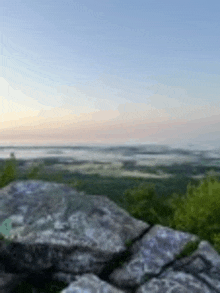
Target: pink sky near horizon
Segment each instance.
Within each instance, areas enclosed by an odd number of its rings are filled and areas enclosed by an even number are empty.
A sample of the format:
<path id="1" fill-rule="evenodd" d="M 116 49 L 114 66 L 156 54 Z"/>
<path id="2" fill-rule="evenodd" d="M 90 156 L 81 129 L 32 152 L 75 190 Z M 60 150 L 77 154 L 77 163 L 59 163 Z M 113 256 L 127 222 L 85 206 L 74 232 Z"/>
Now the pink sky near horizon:
<path id="1" fill-rule="evenodd" d="M 125 144 L 134 142 L 166 144 L 171 145 L 183 141 L 193 141 L 197 138 L 201 141 L 205 142 L 207 136 L 210 141 L 213 135 L 220 137 L 220 109 L 214 106 L 200 107 L 179 106 L 172 109 L 172 114 L 166 109 L 158 109 L 148 106 L 144 111 L 144 104 L 139 104 L 139 110 L 132 111 L 138 103 L 130 103 L 129 111 L 115 110 L 101 110 L 77 115 L 66 109 L 60 107 L 37 111 L 30 109 L 26 111 L 19 111 L 18 105 L 11 101 L 11 109 L 8 104 L 8 111 L 1 115 L 0 134 L 0 144 L 31 144 L 35 145 L 56 144 L 105 144 Z M 185 113 L 185 115 L 173 115 L 176 113 Z M 207 113 L 213 114 L 211 116 L 205 117 Z M 2 97 L 2 106 L 5 101 Z M 191 111 L 190 115 L 186 115 Z M 54 113 L 62 113 L 57 115 Z"/>

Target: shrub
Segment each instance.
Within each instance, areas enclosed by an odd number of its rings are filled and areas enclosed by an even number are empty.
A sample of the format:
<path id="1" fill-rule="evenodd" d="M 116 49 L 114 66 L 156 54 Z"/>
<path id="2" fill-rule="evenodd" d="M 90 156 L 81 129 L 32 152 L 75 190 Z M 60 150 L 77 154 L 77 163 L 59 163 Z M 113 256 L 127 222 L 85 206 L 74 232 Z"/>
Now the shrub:
<path id="1" fill-rule="evenodd" d="M 217 177 L 211 173 L 207 173 L 205 179 L 201 181 L 199 186 L 197 187 L 191 185 L 187 186 L 187 193 L 185 197 L 178 203 L 176 198 L 173 202 L 173 207 L 175 207 L 175 211 L 172 219 L 170 219 L 170 226 L 177 230 L 181 230 L 186 231 L 199 236 L 200 238 L 208 241 L 215 246 L 216 250 L 220 252 L 220 216 L 219 218 L 220 210 L 220 182 L 217 181 Z"/>
<path id="2" fill-rule="evenodd" d="M 10 159 L 6 160 L 4 169 L 3 174 L 0 175 L 0 187 L 3 187 L 7 185 L 11 182 L 17 179 L 17 162 L 13 152 L 10 155 Z"/>
<path id="3" fill-rule="evenodd" d="M 211 170 L 196 188 L 190 183 L 187 187 L 186 195 L 177 194 L 175 193 L 170 197 L 162 201 L 162 198 L 158 197 L 155 191 L 154 184 L 143 183 L 136 188 L 126 190 L 124 194 L 124 207 L 131 215 L 152 225 L 159 224 L 163 226 L 168 226 L 174 229 L 194 234 L 207 241 L 211 243 L 220 254 L 220 183 L 212 170 Z"/>
<path id="4" fill-rule="evenodd" d="M 124 192 L 124 201 L 125 209 L 133 216 L 139 219 L 147 222 L 150 224 L 159 224 L 164 225 L 168 224 L 168 219 L 173 211 L 171 207 L 167 205 L 165 201 L 163 203 L 157 195 L 155 191 L 155 184 L 151 184 L 143 183 L 136 188 L 129 189 Z"/>

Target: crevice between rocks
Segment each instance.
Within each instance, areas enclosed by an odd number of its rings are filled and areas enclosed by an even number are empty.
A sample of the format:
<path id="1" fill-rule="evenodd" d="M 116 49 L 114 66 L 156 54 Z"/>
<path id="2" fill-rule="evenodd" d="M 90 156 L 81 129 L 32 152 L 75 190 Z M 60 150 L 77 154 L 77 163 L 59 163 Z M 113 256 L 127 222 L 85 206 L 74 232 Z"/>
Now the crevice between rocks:
<path id="1" fill-rule="evenodd" d="M 210 270 L 212 266 L 210 262 L 201 255 L 189 256 L 185 256 L 178 258 L 180 259 L 175 259 L 164 266 L 159 273 L 155 274 L 147 274 L 143 277 L 143 281 L 139 285 L 133 286 L 126 286 L 120 287 L 110 282 L 109 277 L 114 270 L 120 267 L 121 263 L 128 262 L 132 254 L 129 247 L 123 252 L 114 257 L 103 270 L 99 275 L 99 278 L 108 283 L 113 285 L 119 289 L 124 290 L 129 293 L 135 293 L 138 288 L 145 283 L 153 278 L 157 278 L 161 276 L 167 269 L 171 268 L 175 271 L 182 271 L 191 275 L 203 283 L 214 293 L 220 293 L 220 289 L 219 291 L 203 278 L 192 272 L 193 271 L 184 266 L 186 266 L 198 258 L 202 260 L 206 265 L 206 270 Z M 152 225 L 146 229 L 137 237 L 131 241 L 131 246 L 137 241 L 141 240 L 142 237 L 152 229 L 156 225 Z M 183 259 L 185 261 L 182 263 Z M 147 276 L 147 281 L 145 280 Z"/>
<path id="2" fill-rule="evenodd" d="M 151 225 L 147 228 L 139 235 L 132 240 L 131 239 L 129 247 L 124 251 L 119 253 L 118 253 L 107 263 L 105 267 L 99 275 L 98 273 L 98 277 L 102 280 L 114 286 L 119 289 L 123 290 L 129 293 L 135 293 L 135 290 L 140 286 L 136 286 L 130 287 L 132 286 L 127 286 L 119 287 L 118 285 L 111 283 L 113 282 L 109 280 L 109 277 L 114 270 L 121 267 L 124 263 L 128 262 L 132 256 L 131 249 L 132 245 L 136 242 L 142 239 L 144 235 L 150 231 L 154 226 L 155 225 Z"/>
<path id="3" fill-rule="evenodd" d="M 152 278 L 157 278 L 161 276 L 167 269 L 172 268 L 173 271 L 179 272 L 183 272 L 187 273 L 191 275 L 203 283 L 214 293 L 220 293 L 220 290 L 218 290 L 214 287 L 208 282 L 203 278 L 199 276 L 191 270 L 186 267 L 184 267 L 191 263 L 195 260 L 199 258 L 200 259 L 206 264 L 207 268 L 207 270 L 211 269 L 212 266 L 210 262 L 201 255 L 197 254 L 199 255 L 191 256 L 184 256 L 178 259 L 179 260 L 175 259 L 174 260 L 166 264 L 161 270 L 158 274 L 150 274 L 152 275 L 146 274 L 147 278 L 148 276 L 148 281 Z M 135 288 L 136 291 L 139 286 Z"/>
<path id="4" fill-rule="evenodd" d="M 197 279 L 206 285 L 211 291 L 211 292 L 220 293 L 220 290 L 218 290 L 214 287 L 208 282 L 203 278 L 186 267 L 184 269 L 184 266 L 186 266 L 191 263 L 195 260 L 197 259 L 201 259 L 206 265 L 206 269 L 204 269 L 204 271 L 209 270 L 212 268 L 212 265 L 210 261 L 209 261 L 201 255 L 199 253 L 198 255 L 186 257 L 180 258 L 180 262 L 174 260 L 173 265 L 173 270 L 176 271 L 182 271 L 186 273 L 190 274 Z M 181 264 L 181 260 L 185 260 L 183 264 Z M 163 270 L 164 272 L 164 267 Z"/>

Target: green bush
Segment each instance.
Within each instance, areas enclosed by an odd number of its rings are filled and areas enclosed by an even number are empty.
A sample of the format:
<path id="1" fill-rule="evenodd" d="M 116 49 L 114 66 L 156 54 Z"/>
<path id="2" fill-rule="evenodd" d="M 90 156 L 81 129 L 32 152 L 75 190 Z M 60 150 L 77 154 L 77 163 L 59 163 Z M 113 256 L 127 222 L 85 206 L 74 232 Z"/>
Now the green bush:
<path id="1" fill-rule="evenodd" d="M 150 224 L 158 224 L 165 225 L 169 223 L 168 219 L 174 210 L 164 201 L 163 203 L 157 195 L 155 191 L 155 184 L 142 183 L 136 188 L 129 189 L 124 192 L 124 208 L 133 216 L 146 222 Z"/>
<path id="2" fill-rule="evenodd" d="M 187 191 L 186 195 L 174 194 L 163 201 L 157 195 L 155 191 L 154 184 L 142 184 L 135 188 L 126 190 L 124 194 L 124 207 L 131 215 L 152 225 L 159 224 L 163 226 L 168 226 L 176 230 L 188 232 L 198 236 L 202 239 L 210 242 L 220 254 L 220 183 L 212 171 L 210 171 L 197 187 L 190 184 L 187 187 Z"/>
<path id="3" fill-rule="evenodd" d="M 187 194 L 178 205 L 177 200 L 174 205 L 175 209 L 174 215 L 172 220 L 170 220 L 170 226 L 178 230 L 188 231 L 189 232 L 197 235 L 202 239 L 206 240 L 215 245 L 216 250 L 220 251 L 220 241 L 217 239 L 220 239 L 220 183 L 212 173 L 206 174 L 205 179 L 201 181 L 199 186 L 197 187 L 190 185 L 187 188 Z"/>
<path id="4" fill-rule="evenodd" d="M 0 176 L 0 187 L 3 187 L 7 185 L 11 182 L 17 179 L 18 178 L 17 173 L 17 162 L 13 152 L 10 155 L 10 159 L 7 159 L 5 163 L 4 171 L 3 172 Z"/>

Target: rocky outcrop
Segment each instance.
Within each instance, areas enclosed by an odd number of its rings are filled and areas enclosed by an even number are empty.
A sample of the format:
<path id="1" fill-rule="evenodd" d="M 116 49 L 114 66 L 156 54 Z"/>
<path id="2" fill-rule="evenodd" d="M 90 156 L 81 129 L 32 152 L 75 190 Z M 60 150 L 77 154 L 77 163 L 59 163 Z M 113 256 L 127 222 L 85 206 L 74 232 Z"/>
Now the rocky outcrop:
<path id="1" fill-rule="evenodd" d="M 165 227 L 159 225 L 151 226 L 142 221 L 135 219 L 105 196 L 95 195 L 88 195 L 80 193 L 66 185 L 46 182 L 40 180 L 15 181 L 0 190 L 0 223 L 10 219 L 9 235 L 4 235 L 4 239 L 0 240 L 0 292 L 4 293 L 17 292 L 16 286 L 27 283 L 31 284 L 32 288 L 45 287 L 50 282 L 63 282 L 64 286 L 60 292 L 65 293 L 87 292 L 142 293 L 182 292 L 203 293 L 220 292 L 220 256 L 207 241 L 202 241 L 195 235 Z M 179 258 L 177 257 L 184 249 L 186 244 L 199 241 L 199 246 L 191 255 Z M 31 291 L 35 292 L 52 292 L 50 291 Z"/>

